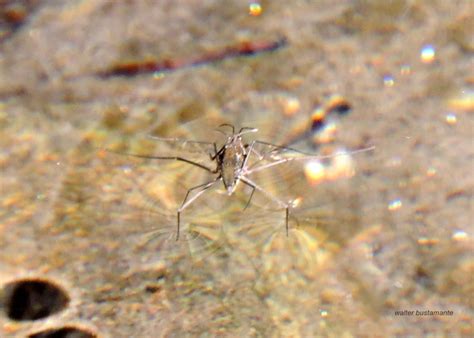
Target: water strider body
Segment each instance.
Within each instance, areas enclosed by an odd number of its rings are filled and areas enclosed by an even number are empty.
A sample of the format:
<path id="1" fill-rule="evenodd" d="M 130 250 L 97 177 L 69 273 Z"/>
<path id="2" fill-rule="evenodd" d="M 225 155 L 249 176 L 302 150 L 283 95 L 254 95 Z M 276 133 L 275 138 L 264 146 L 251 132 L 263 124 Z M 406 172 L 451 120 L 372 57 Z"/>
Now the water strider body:
<path id="1" fill-rule="evenodd" d="M 217 161 L 218 166 L 216 171 L 220 173 L 222 181 L 229 195 L 233 194 L 238 182 L 238 178 L 246 160 L 248 155 L 240 137 L 230 137 L 221 152 L 218 156 Z"/>
<path id="2" fill-rule="evenodd" d="M 179 240 L 181 219 L 181 213 L 207 190 L 221 180 L 229 196 L 232 195 L 240 181 L 252 189 L 251 193 L 244 209 L 248 207 L 256 189 L 285 210 L 285 223 L 287 236 L 288 232 L 289 210 L 291 203 L 283 201 L 268 192 L 249 178 L 248 175 L 291 161 L 330 158 L 338 155 L 319 156 L 307 154 L 292 148 L 272 144 L 264 141 L 254 140 L 249 143 L 244 143 L 242 136 L 248 133 L 254 133 L 259 131 L 255 128 L 243 127 L 236 133 L 233 125 L 227 124 L 223 124 L 218 127 L 229 127 L 233 131 L 230 135 L 218 130 L 223 133 L 227 138 L 225 144 L 218 148 L 216 142 L 190 141 L 187 140 L 183 142 L 190 143 L 204 144 L 212 147 L 214 153 L 209 155 L 211 160 L 215 162 L 216 166 L 212 168 L 197 162 L 178 156 L 153 156 L 134 154 L 124 154 L 127 155 L 145 159 L 174 160 L 184 162 L 190 164 L 215 175 L 213 179 L 209 181 L 195 186 L 189 189 L 186 194 L 181 205 L 177 210 L 177 221 L 176 240 Z M 272 149 L 264 155 L 270 154 L 271 162 L 259 165 L 259 161 L 265 157 L 254 147 L 258 144 Z M 299 156 L 288 157 L 280 156 L 279 151 L 289 151 L 298 153 Z M 252 154 L 256 156 L 258 160 L 250 166 L 248 164 L 249 159 Z M 353 152 L 352 153 L 370 150 L 374 147 L 370 147 Z M 170 140 L 157 137 L 151 137 L 160 140 Z M 192 191 L 198 191 L 191 197 L 189 197 Z M 172 142 L 177 139 L 171 139 Z"/>
<path id="3" fill-rule="evenodd" d="M 248 145 L 244 145 L 241 137 L 243 130 L 241 129 L 238 134 L 234 134 L 234 129 L 231 136 L 229 136 L 224 146 L 214 156 L 217 161 L 217 167 L 215 172 L 220 174 L 223 184 L 229 195 L 230 195 L 234 192 L 239 181 L 239 177 L 248 157 L 248 153 L 247 151 Z M 249 129 L 249 133 L 255 131 Z"/>

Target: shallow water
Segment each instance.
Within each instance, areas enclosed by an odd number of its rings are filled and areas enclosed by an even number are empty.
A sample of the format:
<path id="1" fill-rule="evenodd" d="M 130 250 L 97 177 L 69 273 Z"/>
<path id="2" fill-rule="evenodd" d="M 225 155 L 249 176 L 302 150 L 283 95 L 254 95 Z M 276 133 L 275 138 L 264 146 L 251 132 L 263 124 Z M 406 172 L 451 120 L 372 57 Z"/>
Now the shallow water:
<path id="1" fill-rule="evenodd" d="M 263 16 L 250 16 L 245 3 L 171 3 L 87 1 L 43 5 L 0 45 L 0 147 L 1 186 L 0 237 L 0 336 L 26 336 L 49 327 L 78 326 L 106 336 L 332 336 L 361 336 L 370 331 L 390 335 L 472 335 L 472 269 L 472 138 L 471 43 L 466 29 L 473 12 L 469 2 L 425 2 L 401 0 L 388 3 L 337 1 L 263 3 Z M 188 189 L 208 179 L 206 173 L 182 163 L 159 163 L 106 152 L 102 149 L 145 154 L 181 154 L 198 161 L 209 162 L 207 153 L 196 147 L 166 144 L 147 138 L 147 134 L 193 139 L 225 141 L 213 128 L 224 122 L 259 128 L 258 133 L 245 135 L 246 143 L 253 138 L 284 144 L 292 143 L 302 130 L 314 106 L 324 101 L 328 94 L 343 94 L 354 110 L 341 121 L 335 144 L 317 148 L 306 138 L 294 145 L 302 150 L 329 154 L 343 147 L 350 150 L 376 145 L 375 151 L 352 155 L 348 173 L 336 171 L 339 157 L 320 162 L 329 170 L 322 180 L 314 163 L 312 180 L 301 161 L 250 174 L 256 182 L 282 200 L 292 201 L 289 233 L 286 237 L 284 210 L 257 191 L 247 209 L 243 211 L 251 190 L 241 184 L 233 196 L 227 196 L 220 185 L 204 194 L 182 213 L 182 240 L 175 242 L 176 211 Z M 95 75 L 121 62 L 149 58 L 186 60 L 247 40 L 272 42 L 281 32 L 288 40 L 286 47 L 263 55 L 244 57 L 164 73 L 103 79 Z M 26 278 L 39 279 L 64 290 L 71 300 L 44 320 L 15 321 L 8 317 L 8 285 Z M 407 309 L 453 310 L 453 316 L 396 316 L 395 311 Z"/>

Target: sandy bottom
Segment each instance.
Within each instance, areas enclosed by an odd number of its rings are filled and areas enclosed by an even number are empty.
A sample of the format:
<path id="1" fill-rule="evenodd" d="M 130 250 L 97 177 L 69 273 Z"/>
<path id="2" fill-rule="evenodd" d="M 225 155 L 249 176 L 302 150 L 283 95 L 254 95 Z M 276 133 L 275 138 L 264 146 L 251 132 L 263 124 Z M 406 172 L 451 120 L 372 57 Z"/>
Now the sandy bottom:
<path id="1" fill-rule="evenodd" d="M 474 9 L 471 1 L 292 1 L 262 1 L 260 6 L 240 1 L 83 1 L 56 2 L 8 1 L 0 27 L 0 337 L 24 337 L 55 329 L 65 336 L 142 337 L 224 336 L 233 337 L 472 336 L 474 283 L 473 236 L 473 146 L 474 78 L 472 74 L 472 27 Z M 284 144 L 299 135 L 317 107 L 324 106 L 331 95 L 340 95 L 353 109 L 338 121 L 336 141 L 328 149 L 358 149 L 375 145 L 375 150 L 350 156 L 351 174 L 337 173 L 310 184 L 301 160 L 249 175 L 277 200 L 291 201 L 288 237 L 285 231 L 285 211 L 278 203 L 257 190 L 248 209 L 242 211 L 252 190 L 243 184 L 229 197 L 219 183 L 182 212 L 180 241 L 176 241 L 176 211 L 189 188 L 213 179 L 216 175 L 182 162 L 145 160 L 105 151 L 166 156 L 182 156 L 213 168 L 217 164 L 208 158 L 214 146 L 149 139 L 148 134 L 222 143 L 226 137 L 213 129 L 223 122 L 259 128 L 258 133 L 245 135 L 245 142 L 255 139 Z M 160 71 L 120 76 L 113 71 L 126 64 L 142 65 L 147 61 L 161 66 Z M 298 148 L 313 152 L 315 143 L 304 141 Z M 263 51 L 284 38 L 287 43 L 271 51 Z M 242 55 L 246 49 L 254 48 L 255 55 Z M 253 155 L 266 154 L 265 146 Z M 336 158 L 322 162 L 328 167 Z"/>

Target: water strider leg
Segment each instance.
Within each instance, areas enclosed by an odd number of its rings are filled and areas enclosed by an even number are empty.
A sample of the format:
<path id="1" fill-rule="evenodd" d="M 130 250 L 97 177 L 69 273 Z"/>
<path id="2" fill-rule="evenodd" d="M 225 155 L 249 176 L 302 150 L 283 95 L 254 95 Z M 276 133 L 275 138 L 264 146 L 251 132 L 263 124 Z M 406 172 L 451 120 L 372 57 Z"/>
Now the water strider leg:
<path id="1" fill-rule="evenodd" d="M 181 157 L 177 156 L 162 156 L 144 155 L 128 153 L 124 153 L 112 151 L 113 150 L 103 149 L 106 151 L 110 153 L 112 153 L 134 157 L 145 159 L 169 160 L 174 160 L 184 162 L 192 165 L 207 171 L 211 173 L 216 173 L 216 170 L 210 168 L 197 162 Z"/>
<path id="2" fill-rule="evenodd" d="M 250 186 L 252 189 L 252 191 L 248 200 L 243 210 L 246 210 L 248 206 L 249 206 L 254 193 L 256 188 L 251 184 L 249 184 L 249 183 L 242 180 L 242 182 L 248 186 Z"/>
<path id="3" fill-rule="evenodd" d="M 216 160 L 216 158 L 222 154 L 226 149 L 226 147 L 224 144 L 218 151 L 217 149 L 217 145 L 214 146 L 215 154 L 210 157 L 212 161 Z"/>
<path id="4" fill-rule="evenodd" d="M 273 150 L 286 150 L 291 151 L 305 155 L 313 155 L 313 154 L 302 151 L 288 146 L 275 144 L 272 143 L 259 140 L 255 140 L 254 143 L 274 147 L 275 149 Z"/>
<path id="5" fill-rule="evenodd" d="M 266 169 L 272 167 L 285 163 L 295 161 L 321 160 L 349 154 L 351 155 L 355 154 L 374 150 L 376 146 L 371 146 L 369 147 L 360 149 L 352 151 L 345 153 L 325 155 L 306 156 L 285 158 L 277 160 L 273 162 L 265 164 L 260 166 L 256 166 L 245 170 L 244 174 L 246 175 Z"/>
<path id="6" fill-rule="evenodd" d="M 213 185 L 221 179 L 220 175 L 213 180 L 196 186 L 189 189 L 180 207 L 177 211 L 177 228 L 176 241 L 180 240 L 179 239 L 180 227 L 180 215 L 183 210 L 187 207 L 201 195 L 208 189 Z M 195 194 L 192 198 L 188 200 L 188 197 L 191 191 L 195 190 L 201 188 L 201 190 Z"/>
<path id="7" fill-rule="evenodd" d="M 258 156 L 260 156 L 258 152 L 253 149 L 256 142 L 257 141 L 253 141 L 248 145 L 246 146 L 245 151 L 246 149 L 245 158 L 241 166 L 241 170 L 245 168 L 247 164 L 249 158 L 249 154 L 252 152 L 256 154 Z"/>
<path id="8" fill-rule="evenodd" d="M 255 140 L 251 142 L 252 143 L 248 146 L 249 148 L 249 153 L 251 152 L 255 154 L 258 158 L 259 160 L 249 167 L 245 167 L 246 173 L 251 173 L 255 167 L 258 167 L 258 163 L 265 158 L 265 156 L 255 149 L 255 144 L 259 144 L 272 147 L 274 148 L 269 153 L 275 152 L 275 151 L 279 150 L 281 151 L 286 150 L 309 156 L 310 154 L 301 151 L 294 148 L 292 148 L 267 142 L 258 140 Z"/>
<path id="9" fill-rule="evenodd" d="M 289 205 L 269 193 L 261 187 L 259 186 L 254 182 L 248 178 L 240 175 L 239 179 L 246 184 L 260 191 L 261 192 L 277 204 L 285 208 L 285 213 L 286 233 L 288 237 L 289 229 Z"/>
<path id="10" fill-rule="evenodd" d="M 257 128 L 249 127 L 242 127 L 237 134 L 241 134 L 243 131 L 256 132 L 259 130 Z"/>
<path id="11" fill-rule="evenodd" d="M 232 135 L 236 134 L 235 133 L 235 129 L 234 125 L 228 123 L 224 123 L 218 126 L 221 127 L 225 127 L 223 126 L 230 127 L 232 130 Z"/>
<path id="12" fill-rule="evenodd" d="M 245 157 L 244 161 L 243 161 L 240 169 L 241 171 L 246 167 L 249 157 L 250 153 L 254 152 L 255 153 L 259 156 L 258 152 L 255 152 L 253 148 L 255 141 L 252 141 L 247 147 L 248 149 L 245 155 Z M 245 206 L 243 210 L 246 210 L 250 203 L 256 188 L 255 187 L 255 186 L 246 181 L 242 181 L 243 183 L 252 188 L 252 191 L 246 205 Z M 243 127 L 241 130 L 242 131 Z"/>
<path id="13" fill-rule="evenodd" d="M 234 134 L 234 136 L 238 136 L 239 137 L 243 135 L 243 134 L 250 133 L 254 133 L 258 131 L 258 129 L 257 128 L 247 127 L 242 127 L 237 134 Z"/>
<path id="14" fill-rule="evenodd" d="M 214 161 L 218 155 L 218 151 L 216 143 L 214 141 L 213 146 L 214 150 L 214 154 L 209 154 L 211 160 Z"/>
<path id="15" fill-rule="evenodd" d="M 249 151 L 249 153 L 251 152 L 257 156 L 259 161 L 263 160 L 264 157 L 260 152 L 253 148 L 252 147 Z"/>
<path id="16" fill-rule="evenodd" d="M 169 142 L 179 142 L 185 144 L 196 144 L 212 146 L 215 143 L 213 142 L 204 141 L 196 140 L 190 140 L 179 138 L 171 138 L 163 137 L 152 135 L 147 135 L 148 138 L 160 141 Z"/>

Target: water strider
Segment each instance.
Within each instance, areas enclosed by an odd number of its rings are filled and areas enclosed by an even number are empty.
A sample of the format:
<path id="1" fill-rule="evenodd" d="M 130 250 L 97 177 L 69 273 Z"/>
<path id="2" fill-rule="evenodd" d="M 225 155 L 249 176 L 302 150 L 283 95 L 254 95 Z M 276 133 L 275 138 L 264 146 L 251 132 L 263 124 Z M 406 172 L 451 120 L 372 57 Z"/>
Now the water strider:
<path id="1" fill-rule="evenodd" d="M 281 164 L 293 161 L 306 161 L 316 159 L 332 158 L 338 154 L 325 156 L 308 154 L 290 147 L 278 145 L 258 140 L 254 140 L 249 143 L 243 142 L 242 135 L 250 133 L 256 133 L 259 129 L 248 127 L 242 127 L 237 133 L 234 126 L 230 124 L 223 124 L 218 127 L 227 127 L 231 129 L 231 135 L 220 130 L 226 137 L 225 143 L 219 148 L 215 142 L 209 142 L 186 140 L 181 142 L 207 145 L 212 147 L 213 153 L 209 155 L 211 161 L 215 162 L 215 167 L 213 168 L 180 156 L 160 156 L 133 154 L 127 153 L 125 155 L 146 159 L 169 160 L 180 161 L 194 166 L 215 175 L 212 180 L 192 187 L 188 190 L 180 206 L 177 210 L 177 217 L 176 240 L 179 240 L 180 233 L 181 213 L 207 190 L 221 181 L 229 196 L 233 194 L 240 181 L 252 189 L 244 211 L 249 205 L 256 189 L 280 207 L 285 209 L 285 228 L 288 236 L 289 210 L 292 204 L 274 196 L 251 179 L 249 175 Z M 267 147 L 269 151 L 262 153 L 256 148 L 257 144 Z M 351 152 L 353 153 L 371 150 L 373 146 Z M 257 160 L 250 165 L 249 161 L 251 156 L 255 156 Z M 177 139 L 165 139 L 157 137 L 151 137 L 159 140 L 172 141 Z M 290 156 L 281 156 L 285 151 L 289 152 Z M 197 190 L 197 192 L 189 199 L 190 193 Z M 264 159 L 271 162 L 261 164 Z"/>

